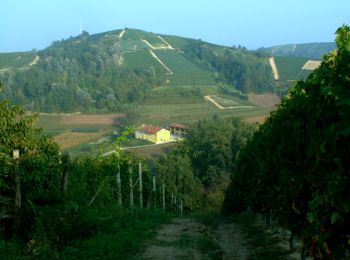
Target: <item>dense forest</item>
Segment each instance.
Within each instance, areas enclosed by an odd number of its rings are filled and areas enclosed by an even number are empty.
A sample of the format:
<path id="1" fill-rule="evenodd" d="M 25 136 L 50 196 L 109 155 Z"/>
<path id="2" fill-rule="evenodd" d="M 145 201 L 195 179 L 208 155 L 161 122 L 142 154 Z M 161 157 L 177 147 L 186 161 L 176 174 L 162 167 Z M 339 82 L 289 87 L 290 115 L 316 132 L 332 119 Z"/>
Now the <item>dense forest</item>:
<path id="1" fill-rule="evenodd" d="M 232 86 L 244 93 L 254 92 L 259 93 L 274 91 L 275 85 L 271 72 L 271 67 L 268 65 L 267 60 L 268 54 L 264 52 L 252 52 L 243 47 L 237 47 L 227 48 L 221 53 L 217 50 L 209 45 L 201 42 L 195 42 L 184 47 L 184 51 L 187 56 L 192 59 L 201 66 L 216 73 L 216 77 L 218 82 Z"/>
<path id="2" fill-rule="evenodd" d="M 164 36 L 174 47 L 164 47 L 164 42 L 155 34 L 133 29 L 126 29 L 123 38 L 118 37 L 120 30 L 100 34 L 90 35 L 86 32 L 76 37 L 54 42 L 44 50 L 31 52 L 31 56 L 35 58 L 31 65 L 18 67 L 14 66 L 6 67 L 0 74 L 0 78 L 4 85 L 4 89 L 0 96 L 8 99 L 17 104 L 22 104 L 32 111 L 59 112 L 84 111 L 89 112 L 123 111 L 126 104 L 141 103 L 150 98 L 149 90 L 155 87 L 164 85 L 175 86 L 179 85 L 197 87 L 202 85 L 206 86 L 221 83 L 225 84 L 244 92 L 261 92 L 274 90 L 274 83 L 271 70 L 265 57 L 261 57 L 261 52 L 257 53 L 241 48 L 230 48 L 206 43 L 202 41 L 172 36 Z M 171 73 L 164 69 L 154 56 L 160 59 Z M 151 49 L 145 42 L 153 44 Z M 21 55 L 17 54 L 16 59 L 20 59 Z"/>

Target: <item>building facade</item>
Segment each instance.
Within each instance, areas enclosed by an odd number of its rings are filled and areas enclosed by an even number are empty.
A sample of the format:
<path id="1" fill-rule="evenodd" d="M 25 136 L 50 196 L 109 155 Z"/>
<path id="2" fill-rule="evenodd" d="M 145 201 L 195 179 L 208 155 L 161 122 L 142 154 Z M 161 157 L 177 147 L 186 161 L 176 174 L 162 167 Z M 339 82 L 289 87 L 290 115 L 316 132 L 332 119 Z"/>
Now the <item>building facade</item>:
<path id="1" fill-rule="evenodd" d="M 139 139 L 148 140 L 155 143 L 162 143 L 171 141 L 170 132 L 169 130 L 157 126 L 145 125 L 140 126 L 136 132 L 135 130 L 135 138 Z"/>

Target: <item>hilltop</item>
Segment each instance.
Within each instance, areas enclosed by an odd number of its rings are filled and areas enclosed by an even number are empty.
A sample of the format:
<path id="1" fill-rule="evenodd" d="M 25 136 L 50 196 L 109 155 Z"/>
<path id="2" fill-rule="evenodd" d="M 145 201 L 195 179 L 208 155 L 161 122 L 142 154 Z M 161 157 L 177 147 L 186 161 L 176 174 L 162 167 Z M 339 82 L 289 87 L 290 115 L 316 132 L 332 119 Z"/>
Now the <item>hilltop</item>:
<path id="1" fill-rule="evenodd" d="M 274 56 L 282 56 L 301 57 L 311 59 L 320 60 L 324 54 L 328 53 L 336 48 L 336 46 L 335 42 L 314 42 L 316 43 L 293 44 L 279 45 L 266 48 L 261 48 L 258 50 L 267 52 Z"/>
<path id="2" fill-rule="evenodd" d="M 131 105 L 144 102 L 149 99 L 150 90 L 160 86 L 190 86 L 192 90 L 180 94 L 201 96 L 200 87 L 224 84 L 244 92 L 258 92 L 272 91 L 275 85 L 267 58 L 257 52 L 249 51 L 244 48 L 234 48 L 216 45 L 199 40 L 174 36 L 162 35 L 135 29 L 128 29 L 123 29 L 90 35 L 86 32 L 74 37 L 54 42 L 48 47 L 43 50 L 24 53 L 0 54 L 0 74 L 5 86 L 2 95 L 16 103 L 25 105 L 32 110 L 51 112 L 68 112 L 77 111 L 94 112 L 119 111 L 124 110 Z"/>

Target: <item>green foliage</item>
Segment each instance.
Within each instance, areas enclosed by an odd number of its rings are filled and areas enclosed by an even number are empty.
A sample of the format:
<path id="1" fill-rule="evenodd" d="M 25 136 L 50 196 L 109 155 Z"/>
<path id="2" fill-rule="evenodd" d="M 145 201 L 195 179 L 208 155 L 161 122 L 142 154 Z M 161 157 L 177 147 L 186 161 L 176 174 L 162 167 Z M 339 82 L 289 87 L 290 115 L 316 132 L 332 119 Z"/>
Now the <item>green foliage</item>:
<path id="1" fill-rule="evenodd" d="M 52 203 L 56 203 L 60 199 L 59 172 L 59 155 L 58 146 L 49 138 L 43 134 L 42 130 L 34 128 L 34 123 L 38 115 L 29 114 L 22 108 L 15 106 L 10 106 L 6 100 L 0 103 L 0 163 L 1 167 L 0 176 L 0 195 L 3 199 L 1 203 L 1 209 L 7 209 L 1 213 L 9 220 L 4 223 L 0 229 L 6 237 L 12 236 L 14 232 L 21 236 L 26 236 L 34 224 L 37 215 L 40 208 Z M 21 195 L 22 204 L 18 206 L 6 202 L 8 198 L 13 201 L 18 191 Z M 12 158 L 12 150 L 19 149 L 20 156 L 17 164 Z M 11 230 L 14 228 L 12 220 L 16 222 L 16 231 Z M 15 185 L 20 182 L 20 186 Z"/>
<path id="2" fill-rule="evenodd" d="M 107 254 L 109 258 L 113 256 L 132 257 L 141 246 L 141 242 L 152 235 L 156 226 L 167 220 L 166 215 L 156 212 L 123 209 L 117 206 L 116 174 L 119 167 L 123 184 L 127 183 L 130 173 L 135 181 L 138 175 L 137 168 L 139 160 L 132 155 L 119 152 L 118 156 L 113 156 L 101 158 L 83 157 L 76 157 L 73 161 L 67 153 L 59 154 L 58 146 L 49 138 L 44 135 L 40 129 L 36 129 L 34 125 L 37 115 L 30 114 L 20 107 L 16 106 L 10 106 L 7 101 L 1 101 L 0 106 L 0 167 L 0 254 L 5 256 L 9 259 L 41 259 L 76 258 L 78 253 L 82 257 L 99 259 Z M 151 175 L 144 163 L 143 170 L 143 188 L 145 204 L 150 204 L 151 198 Z M 123 205 L 127 208 L 130 190 L 129 185 L 123 185 L 122 190 Z M 127 127 L 116 140 L 116 149 L 120 148 L 120 144 L 132 130 Z M 20 157 L 17 164 L 11 157 L 13 148 L 20 149 Z M 15 202 L 17 197 L 20 190 L 22 205 Z M 139 191 L 135 189 L 134 196 L 139 197 Z M 85 251 L 83 256 L 81 250 Z"/>
<path id="3" fill-rule="evenodd" d="M 273 112 L 270 116 L 254 135 L 240 154 L 232 176 L 232 182 L 228 190 L 223 208 L 225 212 L 242 211 L 248 207 L 256 211 L 263 212 L 272 211 L 280 224 L 288 228 L 295 234 L 301 237 L 309 255 L 318 258 L 348 258 L 350 254 L 349 241 L 350 222 L 348 217 L 350 209 L 350 198 L 347 189 L 349 185 L 349 164 L 348 155 L 350 151 L 349 103 L 350 97 L 350 53 L 347 47 L 349 43 L 349 29 L 346 25 L 337 30 L 337 41 L 339 49 L 325 56 L 320 68 L 316 69 L 305 81 L 299 81 L 280 105 L 277 111 Z"/>
<path id="4" fill-rule="evenodd" d="M 245 100 L 248 100 L 248 95 L 245 94 L 231 86 L 227 85 L 219 85 L 218 88 L 218 92 L 226 95 L 238 98 Z"/>
<path id="5" fill-rule="evenodd" d="M 193 174 L 191 167 L 191 163 L 189 158 L 186 154 L 182 154 L 179 152 L 174 152 L 166 156 L 161 157 L 158 161 L 156 166 L 157 170 L 157 174 L 161 183 L 165 183 L 167 190 L 167 192 L 170 196 L 167 195 L 168 205 L 171 205 L 171 197 L 170 193 L 174 195 L 179 199 L 183 199 L 184 207 L 187 210 L 193 210 L 199 207 L 201 203 L 201 199 L 202 187 L 200 181 Z"/>
<path id="6" fill-rule="evenodd" d="M 299 57 L 286 57 L 280 56 L 282 57 L 275 57 L 275 61 L 278 71 L 280 79 L 281 80 L 285 81 L 292 80 L 300 80 L 306 78 L 310 71 L 306 70 L 302 70 L 303 65 L 309 60 L 307 58 Z"/>
<path id="7" fill-rule="evenodd" d="M 222 48 L 222 53 L 216 51 L 216 48 L 208 44 L 201 42 L 195 42 L 185 47 L 184 51 L 187 57 L 195 62 L 205 69 L 210 70 L 216 73 L 216 81 L 222 83 L 234 86 L 239 90 L 245 93 L 254 92 L 261 92 L 272 91 L 275 86 L 270 67 L 268 65 L 265 59 L 261 59 L 258 53 L 250 52 L 244 49 L 238 48 Z"/>
<path id="8" fill-rule="evenodd" d="M 30 52 L 25 52 L 5 53 L 0 53 L 0 70 L 5 69 L 22 68 L 27 66 L 34 60 L 36 55 L 36 51 L 32 51 Z"/>
<path id="9" fill-rule="evenodd" d="M 133 210 L 134 211 L 116 209 L 93 212 L 93 220 L 99 227 L 99 232 L 93 235 L 87 239 L 74 241 L 60 253 L 61 258 L 72 259 L 78 258 L 89 259 L 99 259 L 103 258 L 112 259 L 116 257 L 127 259 L 137 258 L 136 255 L 139 255 L 142 243 L 147 239 L 154 236 L 156 227 L 160 224 L 168 220 L 168 217 L 161 212 Z M 89 227 L 81 227 L 85 229 Z"/>
<path id="10" fill-rule="evenodd" d="M 229 181 L 229 176 L 233 166 L 233 160 L 237 155 L 238 151 L 242 148 L 246 140 L 252 131 L 252 127 L 248 125 L 236 118 L 220 119 L 214 118 L 210 120 L 203 120 L 192 126 L 189 137 L 173 152 L 159 160 L 157 164 L 157 172 L 161 177 L 165 179 L 170 190 L 175 193 L 179 193 L 187 197 L 184 199 L 186 208 L 191 209 L 201 208 L 218 209 L 221 205 L 224 195 L 224 191 Z"/>

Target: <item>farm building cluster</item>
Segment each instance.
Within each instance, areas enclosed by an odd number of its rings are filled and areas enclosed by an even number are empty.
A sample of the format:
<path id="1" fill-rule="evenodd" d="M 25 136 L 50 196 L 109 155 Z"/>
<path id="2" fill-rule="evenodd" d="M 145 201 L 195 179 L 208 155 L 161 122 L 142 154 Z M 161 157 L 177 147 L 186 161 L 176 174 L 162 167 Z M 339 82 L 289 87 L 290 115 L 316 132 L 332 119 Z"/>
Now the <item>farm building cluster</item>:
<path id="1" fill-rule="evenodd" d="M 172 124 L 168 127 L 164 127 L 148 125 L 141 125 L 135 132 L 135 138 L 137 139 L 141 139 L 150 141 L 159 144 L 157 143 L 162 143 L 174 141 L 186 138 L 189 132 L 189 126 L 184 124 L 181 124 L 176 123 Z"/>

